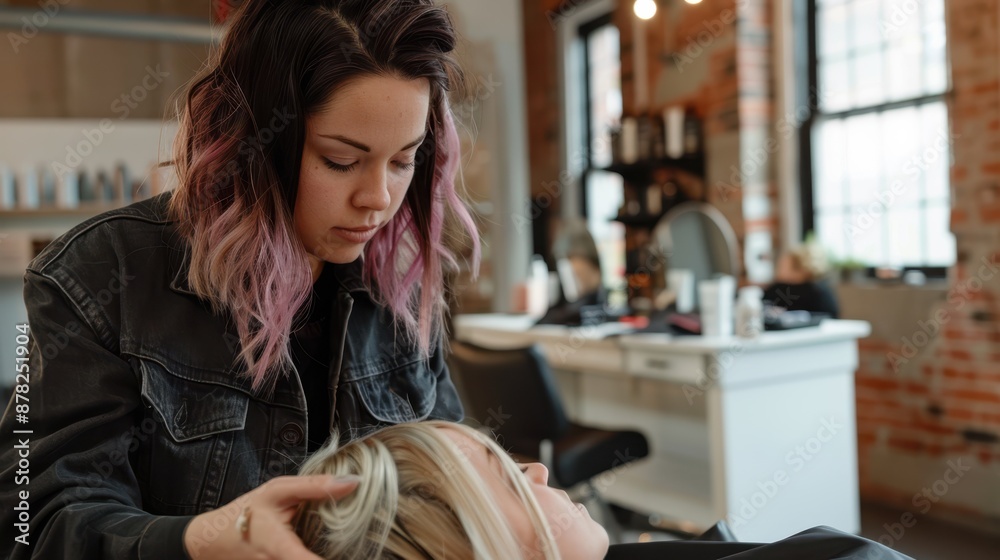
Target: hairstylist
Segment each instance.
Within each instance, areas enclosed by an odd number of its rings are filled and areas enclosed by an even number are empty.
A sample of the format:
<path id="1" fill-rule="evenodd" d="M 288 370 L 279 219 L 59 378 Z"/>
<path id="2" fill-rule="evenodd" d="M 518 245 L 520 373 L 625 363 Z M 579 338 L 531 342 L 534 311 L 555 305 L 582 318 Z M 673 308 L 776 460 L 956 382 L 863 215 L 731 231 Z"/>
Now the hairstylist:
<path id="1" fill-rule="evenodd" d="M 429 0 L 247 0 L 235 16 L 217 53 L 189 87 L 175 144 L 176 190 L 91 218 L 57 239 L 32 261 L 23 280 L 31 334 L 29 371 L 30 423 L 18 423 L 11 403 L 0 424 L 0 522 L 6 536 L 19 520 L 15 507 L 28 492 L 27 532 L 21 543 L 5 536 L 0 557 L 14 559 L 315 559 L 289 527 L 300 502 L 350 494 L 356 482 L 293 476 L 307 456 L 337 430 L 349 440 L 387 425 L 429 418 L 459 421 L 464 413 L 442 358 L 443 274 L 455 262 L 442 243 L 444 223 L 463 224 L 475 241 L 472 219 L 454 191 L 459 145 L 446 95 L 459 75 L 450 54 L 456 40 L 447 12 Z M 19 461 L 15 429 L 30 429 L 30 473 L 14 485 Z"/>

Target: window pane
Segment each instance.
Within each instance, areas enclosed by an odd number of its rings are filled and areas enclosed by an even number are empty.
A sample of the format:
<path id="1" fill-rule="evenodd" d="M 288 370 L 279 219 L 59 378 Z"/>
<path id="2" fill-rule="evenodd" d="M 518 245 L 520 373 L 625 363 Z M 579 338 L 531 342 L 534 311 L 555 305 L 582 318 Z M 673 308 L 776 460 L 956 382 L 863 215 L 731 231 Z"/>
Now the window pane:
<path id="1" fill-rule="evenodd" d="M 943 46 L 933 50 L 929 50 L 926 54 L 924 64 L 924 93 L 929 94 L 936 94 L 944 92 L 947 88 L 948 84 L 947 71 L 947 65 L 945 53 L 945 49 Z"/>
<path id="2" fill-rule="evenodd" d="M 886 264 L 892 266 L 904 266 L 904 265 L 924 262 L 924 258 L 925 231 L 920 210 L 918 207 L 894 205 L 890 207 L 887 217 L 888 244 L 891 249 L 887 255 Z"/>
<path id="3" fill-rule="evenodd" d="M 927 266 L 949 266 L 955 263 L 956 256 L 956 246 L 954 236 L 949 229 L 950 212 L 947 204 L 931 204 L 926 210 L 928 249 L 926 260 Z"/>
<path id="4" fill-rule="evenodd" d="M 860 55 L 854 59 L 854 78 L 853 82 L 854 94 L 853 104 L 855 107 L 879 104 L 885 100 L 884 75 L 882 60 L 883 54 L 881 50 L 875 50 Z"/>
<path id="5" fill-rule="evenodd" d="M 813 123 L 813 196 L 816 228 L 820 241 L 840 258 L 853 257 L 872 265 L 921 266 L 947 266 L 954 262 L 954 239 L 948 231 L 950 193 L 949 178 L 951 153 L 946 104 L 941 101 L 928 102 L 918 98 L 947 92 L 949 77 L 943 0 L 817 0 L 816 23 L 819 58 L 817 70 L 820 113 Z M 887 103 L 910 101 L 907 106 L 887 110 Z M 836 114 L 859 108 L 858 114 Z"/>
<path id="6" fill-rule="evenodd" d="M 862 52 L 871 51 L 879 48 L 882 38 L 880 26 L 884 22 L 880 16 L 880 0 L 856 0 L 853 4 L 853 11 L 850 26 L 850 34 L 855 52 Z"/>
<path id="7" fill-rule="evenodd" d="M 843 211 L 817 211 L 816 218 L 816 235 L 821 244 L 830 254 L 833 259 L 842 260 L 849 254 L 848 235 L 845 218 Z"/>
<path id="8" fill-rule="evenodd" d="M 882 117 L 881 127 L 882 142 L 885 147 L 885 166 L 887 177 L 892 177 L 901 175 L 906 172 L 904 168 L 907 161 L 916 156 L 920 146 L 921 130 L 921 120 L 919 110 L 914 107 L 907 107 L 885 112 Z"/>
<path id="9" fill-rule="evenodd" d="M 884 0 L 883 4 L 880 31 L 883 37 L 893 41 L 908 37 L 919 40 L 921 29 L 921 18 L 920 7 L 924 0 Z"/>
<path id="10" fill-rule="evenodd" d="M 929 200 L 946 203 L 949 201 L 949 173 L 951 157 L 951 145 L 945 105 L 942 101 L 926 105 L 921 109 L 922 133 L 922 148 L 920 156 L 916 163 L 920 171 L 923 175 L 925 184 L 924 197 Z"/>
<path id="11" fill-rule="evenodd" d="M 586 34 L 589 106 L 587 110 L 590 126 L 590 163 L 592 168 L 604 167 L 612 163 L 610 131 L 620 120 L 622 112 L 621 76 L 619 46 L 620 42 L 618 28 L 608 23 Z M 604 286 L 615 291 L 623 285 L 625 265 L 624 226 L 620 223 L 612 221 L 623 203 L 624 189 L 622 177 L 616 174 L 597 171 L 587 173 L 585 192 L 588 228 L 595 241 L 601 263 Z"/>
<path id="12" fill-rule="evenodd" d="M 813 150 L 814 156 L 814 203 L 818 209 L 831 209 L 838 208 L 842 210 L 846 203 L 844 199 L 844 183 L 846 167 L 846 144 L 843 121 L 838 119 L 830 121 L 822 121 L 817 126 L 817 132 Z"/>
<path id="13" fill-rule="evenodd" d="M 616 121 L 620 119 L 622 112 L 622 102 L 620 76 L 619 33 L 614 25 L 606 25 L 589 34 L 587 38 L 589 59 L 590 109 L 591 158 L 593 167 L 603 167 L 611 164 L 611 154 L 610 131 Z"/>
<path id="14" fill-rule="evenodd" d="M 947 84 L 946 27 L 941 1 L 928 1 L 923 5 L 924 15 L 923 42 L 924 58 L 924 93 L 931 94 L 941 93 L 946 90 Z"/>
<path id="15" fill-rule="evenodd" d="M 886 228 L 885 211 L 879 211 L 880 205 L 864 206 L 852 208 L 853 226 L 849 239 L 851 246 L 848 255 L 869 265 L 878 266 L 887 262 L 884 244 L 884 232 Z"/>
<path id="16" fill-rule="evenodd" d="M 819 76 L 819 88 L 818 97 L 821 109 L 825 112 L 833 112 L 845 109 L 850 106 L 850 77 L 848 59 L 842 58 L 827 62 L 820 65 Z"/>
<path id="17" fill-rule="evenodd" d="M 921 90 L 921 78 L 922 74 L 917 63 L 920 59 L 920 43 L 915 41 L 907 42 L 898 42 L 894 41 L 889 43 L 886 53 L 886 71 L 888 100 L 893 101 L 911 98 L 918 96 Z"/>
<path id="18" fill-rule="evenodd" d="M 849 13 L 849 5 L 842 3 L 836 4 L 832 3 L 828 5 L 822 5 L 817 8 L 819 24 L 817 30 L 819 43 L 818 56 L 824 58 L 833 55 L 843 55 L 847 49 L 847 40 L 848 30 L 847 25 Z"/>
<path id="19" fill-rule="evenodd" d="M 884 148 L 884 163 L 885 175 L 883 196 L 891 198 L 893 204 L 917 206 L 922 196 L 922 191 L 919 171 L 914 162 L 922 150 L 921 137 L 922 133 L 920 113 L 916 107 L 907 107 L 883 113 L 881 124 L 882 144 Z"/>
<path id="20" fill-rule="evenodd" d="M 597 171 L 588 174 L 587 181 L 586 203 L 588 210 L 587 225 L 596 245 L 601 263 L 604 285 L 610 289 L 618 289 L 624 280 L 625 260 L 625 238 L 623 224 L 612 221 L 623 203 L 624 191 L 622 177 L 616 174 Z"/>
<path id="21" fill-rule="evenodd" d="M 848 175 L 852 178 L 875 178 L 879 173 L 879 166 L 877 160 L 880 142 L 878 137 L 880 132 L 879 113 L 869 113 L 847 118 L 844 122 L 847 130 L 848 154 Z"/>

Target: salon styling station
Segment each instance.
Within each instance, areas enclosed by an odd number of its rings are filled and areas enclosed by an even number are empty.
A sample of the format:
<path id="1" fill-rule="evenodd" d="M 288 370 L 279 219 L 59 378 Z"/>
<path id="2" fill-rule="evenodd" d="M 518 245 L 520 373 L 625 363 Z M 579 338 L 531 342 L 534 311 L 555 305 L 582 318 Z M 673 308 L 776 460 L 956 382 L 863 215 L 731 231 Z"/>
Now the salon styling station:
<path id="1" fill-rule="evenodd" d="M 630 334 L 616 322 L 590 327 L 538 326 L 527 316 L 488 314 L 458 316 L 455 320 L 456 339 L 496 350 L 538 344 L 554 371 L 567 413 L 574 421 L 602 427 L 635 429 L 644 433 L 650 443 L 650 457 L 614 469 L 598 477 L 594 485 L 608 501 L 641 513 L 694 523 L 696 528 L 705 528 L 725 518 L 741 541 L 769 542 L 821 524 L 855 534 L 860 530 L 855 418 L 854 373 L 858 363 L 857 340 L 870 334 L 870 325 L 862 321 L 827 320 L 815 327 L 761 334 L 756 338 L 684 336 L 661 334 Z"/>

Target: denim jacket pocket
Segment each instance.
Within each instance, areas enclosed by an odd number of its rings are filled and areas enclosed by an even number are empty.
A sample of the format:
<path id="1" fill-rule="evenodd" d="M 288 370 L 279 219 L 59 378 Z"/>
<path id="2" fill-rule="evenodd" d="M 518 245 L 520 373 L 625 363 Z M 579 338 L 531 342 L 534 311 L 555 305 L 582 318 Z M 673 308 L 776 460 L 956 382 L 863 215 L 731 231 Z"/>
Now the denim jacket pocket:
<path id="1" fill-rule="evenodd" d="M 424 420 L 432 413 L 436 400 L 437 381 L 435 375 L 424 359 L 414 355 L 412 359 L 402 360 L 402 364 L 354 381 L 358 397 L 363 406 L 365 412 L 381 424 L 394 424 Z"/>
<path id="2" fill-rule="evenodd" d="M 142 378 L 142 399 L 155 414 L 157 429 L 148 450 L 149 494 L 152 504 L 161 514 L 180 515 L 194 514 L 220 505 L 219 499 L 236 432 L 245 428 L 250 396 L 236 388 L 198 381 L 180 375 L 181 368 L 143 357 L 138 360 Z"/>

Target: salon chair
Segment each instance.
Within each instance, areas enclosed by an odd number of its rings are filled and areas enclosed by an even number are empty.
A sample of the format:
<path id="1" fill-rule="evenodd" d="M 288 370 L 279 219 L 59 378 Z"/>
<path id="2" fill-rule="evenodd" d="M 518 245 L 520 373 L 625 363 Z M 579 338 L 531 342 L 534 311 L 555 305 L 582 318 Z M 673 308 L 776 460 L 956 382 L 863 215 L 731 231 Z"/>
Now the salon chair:
<path id="1" fill-rule="evenodd" d="M 565 489 L 582 488 L 584 498 L 593 500 L 607 521 L 612 542 L 620 538 L 620 530 L 607 502 L 602 499 L 592 481 L 598 475 L 619 469 L 631 462 L 649 455 L 646 437 L 638 431 L 601 429 L 572 422 L 566 416 L 553 374 L 537 346 L 506 350 L 494 350 L 452 340 L 449 362 L 452 377 L 461 396 L 467 418 L 497 435 L 500 444 L 511 453 L 545 464 L 556 484 Z"/>

